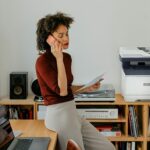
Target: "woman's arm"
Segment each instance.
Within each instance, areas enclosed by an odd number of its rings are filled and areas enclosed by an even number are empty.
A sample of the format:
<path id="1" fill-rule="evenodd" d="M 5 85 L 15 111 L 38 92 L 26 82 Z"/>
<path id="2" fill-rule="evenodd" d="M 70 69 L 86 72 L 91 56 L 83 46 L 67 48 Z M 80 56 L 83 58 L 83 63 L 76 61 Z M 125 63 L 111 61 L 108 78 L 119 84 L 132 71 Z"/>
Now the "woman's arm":
<path id="1" fill-rule="evenodd" d="M 58 77 L 58 85 L 60 89 L 60 96 L 66 96 L 68 94 L 67 85 L 67 81 L 66 72 L 64 64 L 63 59 L 56 59 L 57 63 Z"/>
<path id="2" fill-rule="evenodd" d="M 58 85 L 60 89 L 60 96 L 64 96 L 68 95 L 67 82 L 66 72 L 63 60 L 62 44 L 52 36 L 50 34 L 47 39 L 47 43 L 51 46 L 51 51 L 54 56 L 56 59 L 57 64 L 58 78 Z"/>

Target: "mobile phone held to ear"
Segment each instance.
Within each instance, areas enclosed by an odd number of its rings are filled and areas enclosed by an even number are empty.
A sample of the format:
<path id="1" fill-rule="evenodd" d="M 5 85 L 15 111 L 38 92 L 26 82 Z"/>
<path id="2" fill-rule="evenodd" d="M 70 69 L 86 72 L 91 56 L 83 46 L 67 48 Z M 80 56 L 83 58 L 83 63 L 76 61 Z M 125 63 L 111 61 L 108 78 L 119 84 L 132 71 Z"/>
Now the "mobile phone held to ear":
<path id="1" fill-rule="evenodd" d="M 48 40 L 46 40 L 49 45 L 53 45 L 56 40 L 52 35 L 49 35 L 47 39 Z"/>

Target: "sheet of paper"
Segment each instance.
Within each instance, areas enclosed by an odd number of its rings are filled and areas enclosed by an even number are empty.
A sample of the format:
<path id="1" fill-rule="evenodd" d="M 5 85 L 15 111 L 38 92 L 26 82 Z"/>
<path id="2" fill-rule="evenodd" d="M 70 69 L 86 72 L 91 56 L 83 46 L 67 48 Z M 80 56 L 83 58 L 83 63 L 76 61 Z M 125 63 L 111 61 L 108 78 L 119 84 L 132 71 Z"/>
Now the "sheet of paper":
<path id="1" fill-rule="evenodd" d="M 98 82 L 102 81 L 104 78 L 103 79 L 104 74 L 104 73 L 100 75 L 95 78 L 86 84 L 82 87 L 76 91 L 77 93 L 81 92 L 85 89 L 93 85 Z"/>

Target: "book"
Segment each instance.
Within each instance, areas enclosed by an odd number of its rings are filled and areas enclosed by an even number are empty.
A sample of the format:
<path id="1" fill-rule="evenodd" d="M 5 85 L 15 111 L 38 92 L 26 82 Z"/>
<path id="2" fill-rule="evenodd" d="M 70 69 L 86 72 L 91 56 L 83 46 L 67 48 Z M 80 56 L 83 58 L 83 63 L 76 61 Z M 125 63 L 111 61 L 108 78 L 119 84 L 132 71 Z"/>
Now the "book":
<path id="1" fill-rule="evenodd" d="M 149 117 L 148 126 L 148 137 L 150 137 L 150 119 Z"/>
<path id="2" fill-rule="evenodd" d="M 133 113 L 134 117 L 135 127 L 137 135 L 138 137 L 139 135 L 139 128 L 138 123 L 139 125 L 137 115 L 137 111 L 134 105 L 133 107 Z"/>
<path id="3" fill-rule="evenodd" d="M 135 141 L 133 142 L 132 140 L 131 145 L 131 150 L 136 150 L 135 147 L 136 146 Z"/>
<path id="4" fill-rule="evenodd" d="M 108 131 L 104 130 L 106 131 L 100 131 L 101 134 L 107 137 L 108 136 L 121 136 L 121 131 Z"/>
<path id="5" fill-rule="evenodd" d="M 103 130 L 111 131 L 113 127 L 112 125 L 108 126 L 110 125 L 106 125 L 104 126 L 96 126 L 96 129 L 100 131 L 105 131 Z"/>
<path id="6" fill-rule="evenodd" d="M 95 78 L 83 86 L 74 92 L 77 93 L 83 92 L 83 89 L 84 91 L 87 87 L 88 88 L 93 85 L 96 84 L 96 83 L 101 81 L 104 80 L 103 75 L 104 77 L 104 73 L 100 75 Z"/>
<path id="7" fill-rule="evenodd" d="M 131 150 L 131 142 L 127 142 L 127 148 L 126 146 L 127 150 Z"/>
<path id="8" fill-rule="evenodd" d="M 121 136 L 122 134 L 121 130 L 119 125 L 115 126 L 111 125 L 107 125 L 103 126 L 104 125 L 100 126 L 96 126 L 96 129 L 100 131 L 100 133 L 104 135 L 105 136 Z"/>
<path id="9" fill-rule="evenodd" d="M 136 124 L 137 124 L 135 119 L 134 106 L 129 106 L 129 113 L 130 117 L 129 115 L 130 123 L 131 136 L 138 137 L 138 133 Z"/>
<path id="10" fill-rule="evenodd" d="M 131 111 L 129 109 L 129 113 L 128 116 L 129 114 L 128 121 L 130 134 L 132 137 L 134 135 L 133 132 L 133 126 L 131 114 Z"/>

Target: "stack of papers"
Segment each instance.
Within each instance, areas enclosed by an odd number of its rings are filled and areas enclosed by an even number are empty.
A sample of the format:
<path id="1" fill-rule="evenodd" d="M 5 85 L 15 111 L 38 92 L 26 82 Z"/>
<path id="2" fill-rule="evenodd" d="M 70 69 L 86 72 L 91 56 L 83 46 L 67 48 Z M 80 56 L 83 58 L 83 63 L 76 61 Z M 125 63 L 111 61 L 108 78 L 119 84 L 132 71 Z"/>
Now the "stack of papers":
<path id="1" fill-rule="evenodd" d="M 87 92 L 79 93 L 75 95 L 75 101 L 115 101 L 115 90 L 112 84 L 105 84 L 101 85 L 99 89 L 95 91 L 91 92 Z"/>
<path id="2" fill-rule="evenodd" d="M 104 73 L 100 75 L 95 78 L 91 81 L 86 84 L 82 87 L 76 91 L 74 92 L 78 93 L 82 93 L 83 91 L 84 90 L 89 87 L 97 83 L 98 82 L 102 81 L 103 79 L 104 81 L 103 75 L 104 77 Z"/>

